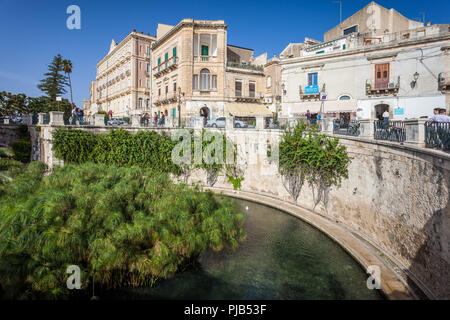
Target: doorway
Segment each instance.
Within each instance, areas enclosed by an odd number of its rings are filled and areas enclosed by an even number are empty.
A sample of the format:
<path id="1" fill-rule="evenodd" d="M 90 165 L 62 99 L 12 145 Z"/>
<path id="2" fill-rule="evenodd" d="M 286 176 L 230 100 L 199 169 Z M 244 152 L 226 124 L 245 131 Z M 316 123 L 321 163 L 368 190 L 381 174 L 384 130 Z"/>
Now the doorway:
<path id="1" fill-rule="evenodd" d="M 385 104 L 379 104 L 375 106 L 375 118 L 381 121 L 383 120 L 383 116 L 382 116 L 385 111 L 388 111 L 389 113 L 389 105 Z"/>
<path id="2" fill-rule="evenodd" d="M 386 63 L 382 64 L 376 64 L 375 67 L 375 89 L 381 89 L 388 88 L 389 80 L 389 63 Z"/>

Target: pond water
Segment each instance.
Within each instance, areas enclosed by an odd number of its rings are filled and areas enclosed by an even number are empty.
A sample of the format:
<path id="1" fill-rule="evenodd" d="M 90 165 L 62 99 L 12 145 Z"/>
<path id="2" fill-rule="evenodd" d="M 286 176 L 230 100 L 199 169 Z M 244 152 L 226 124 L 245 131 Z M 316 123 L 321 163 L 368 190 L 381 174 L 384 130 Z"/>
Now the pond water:
<path id="1" fill-rule="evenodd" d="M 113 295 L 105 294 L 100 297 L 106 299 L 280 299 L 384 299 L 379 290 L 369 290 L 366 286 L 367 275 L 360 265 L 345 251 L 327 236 L 303 221 L 279 210 L 244 200 L 236 200 L 237 208 L 246 215 L 245 229 L 248 237 L 235 251 L 227 250 L 216 252 L 209 250 L 200 255 L 197 266 L 160 283 L 152 288 L 125 289 L 115 290 Z"/>

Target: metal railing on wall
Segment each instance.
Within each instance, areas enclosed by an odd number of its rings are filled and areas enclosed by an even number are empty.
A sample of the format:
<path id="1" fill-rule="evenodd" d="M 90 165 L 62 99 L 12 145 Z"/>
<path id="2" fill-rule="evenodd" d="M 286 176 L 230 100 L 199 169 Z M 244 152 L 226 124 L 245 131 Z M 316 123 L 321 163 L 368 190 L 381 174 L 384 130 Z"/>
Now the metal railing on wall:
<path id="1" fill-rule="evenodd" d="M 405 125 L 403 121 L 386 121 L 383 120 L 379 121 L 374 121 L 374 138 L 377 140 L 384 140 L 398 142 L 404 142 L 406 139 L 406 130 Z"/>
<path id="2" fill-rule="evenodd" d="M 333 125 L 333 133 L 336 134 L 354 136 L 359 136 L 360 134 L 360 122 L 357 120 L 348 120 L 344 121 L 340 120 L 334 120 Z"/>
<path id="3" fill-rule="evenodd" d="M 427 148 L 435 148 L 447 151 L 450 150 L 450 123 L 434 122 L 425 122 L 425 144 Z"/>

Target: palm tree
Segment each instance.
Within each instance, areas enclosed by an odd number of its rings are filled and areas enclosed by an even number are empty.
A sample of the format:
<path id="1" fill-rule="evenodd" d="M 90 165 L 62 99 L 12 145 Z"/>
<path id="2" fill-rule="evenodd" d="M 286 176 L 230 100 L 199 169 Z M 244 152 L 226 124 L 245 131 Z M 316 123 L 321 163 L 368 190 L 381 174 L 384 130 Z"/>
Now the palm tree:
<path id="1" fill-rule="evenodd" d="M 63 67 L 63 71 L 67 74 L 69 82 L 70 91 L 71 97 L 71 103 L 73 104 L 72 90 L 70 74 L 72 71 L 72 62 L 69 60 L 65 59 L 62 61 Z"/>

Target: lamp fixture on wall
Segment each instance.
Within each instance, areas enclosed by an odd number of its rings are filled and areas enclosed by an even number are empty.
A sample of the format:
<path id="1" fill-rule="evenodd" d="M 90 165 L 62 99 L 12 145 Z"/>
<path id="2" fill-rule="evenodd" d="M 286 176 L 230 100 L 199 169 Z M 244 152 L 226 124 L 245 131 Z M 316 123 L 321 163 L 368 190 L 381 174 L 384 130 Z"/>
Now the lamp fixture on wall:
<path id="1" fill-rule="evenodd" d="M 285 85 L 283 82 L 281 86 L 283 94 L 284 95 L 286 95 Z"/>
<path id="2" fill-rule="evenodd" d="M 418 78 L 419 78 L 419 73 L 416 71 L 413 75 L 413 79 L 414 79 L 410 84 L 412 89 L 414 89 L 416 87 Z"/>

